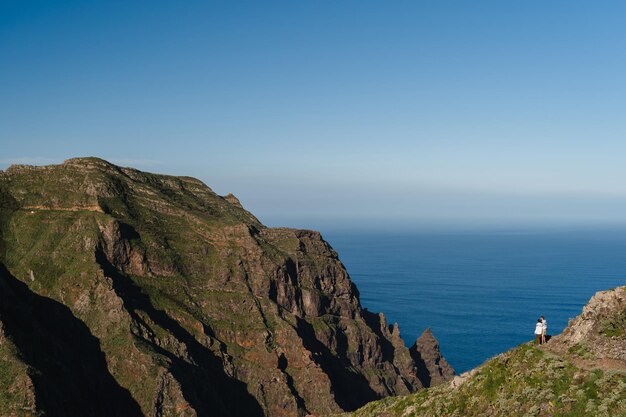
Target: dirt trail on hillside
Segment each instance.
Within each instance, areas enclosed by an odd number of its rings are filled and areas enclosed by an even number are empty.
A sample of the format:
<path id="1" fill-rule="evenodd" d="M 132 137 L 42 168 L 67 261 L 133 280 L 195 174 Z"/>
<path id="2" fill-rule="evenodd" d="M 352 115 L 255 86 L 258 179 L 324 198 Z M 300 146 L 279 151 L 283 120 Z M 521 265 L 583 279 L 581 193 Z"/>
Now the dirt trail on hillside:
<path id="1" fill-rule="evenodd" d="M 542 351 L 554 354 L 574 364 L 575 366 L 588 371 L 595 369 L 600 369 L 604 371 L 617 371 L 626 373 L 626 361 L 610 358 L 583 358 L 563 351 L 553 346 L 548 344 L 537 347 Z"/>
<path id="2" fill-rule="evenodd" d="M 103 209 L 97 205 L 93 205 L 62 207 L 50 207 L 38 205 L 33 205 L 31 206 L 25 206 L 21 209 L 25 210 L 29 210 L 33 211 L 38 210 L 63 211 L 92 211 L 97 212 L 104 213 Z"/>

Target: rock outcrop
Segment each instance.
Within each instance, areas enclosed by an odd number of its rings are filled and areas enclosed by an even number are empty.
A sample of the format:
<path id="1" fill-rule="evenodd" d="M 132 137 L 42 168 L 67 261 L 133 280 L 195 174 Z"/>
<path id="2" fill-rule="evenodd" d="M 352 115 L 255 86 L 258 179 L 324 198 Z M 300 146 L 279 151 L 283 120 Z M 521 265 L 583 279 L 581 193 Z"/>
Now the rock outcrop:
<path id="1" fill-rule="evenodd" d="M 391 395 L 406 395 L 450 375 L 433 339 L 408 351 L 396 326 L 390 328 L 383 316 L 362 310 L 358 292 L 334 250 L 314 231 L 264 227 L 232 194 L 222 198 L 197 179 L 150 174 L 116 166 L 96 158 L 79 158 L 48 167 L 14 166 L 0 173 L 0 415 L 39 414 L 97 416 L 290 416 L 321 415 L 355 409 L 370 401 Z M 414 356 L 428 359 L 415 364 Z"/>
<path id="2" fill-rule="evenodd" d="M 626 287 L 619 287 L 611 290 L 599 292 L 593 296 L 584 308 L 581 314 L 572 320 L 561 334 L 551 339 L 546 347 L 553 351 L 558 351 L 562 353 L 570 353 L 578 351 L 589 358 L 593 357 L 596 360 L 612 360 L 626 362 Z"/>
<path id="3" fill-rule="evenodd" d="M 454 370 L 441 354 L 439 343 L 434 336 L 428 327 L 417 340 L 414 345 L 410 348 L 410 354 L 419 371 L 418 377 L 428 386 L 435 386 L 450 381 L 454 378 L 455 374 Z"/>

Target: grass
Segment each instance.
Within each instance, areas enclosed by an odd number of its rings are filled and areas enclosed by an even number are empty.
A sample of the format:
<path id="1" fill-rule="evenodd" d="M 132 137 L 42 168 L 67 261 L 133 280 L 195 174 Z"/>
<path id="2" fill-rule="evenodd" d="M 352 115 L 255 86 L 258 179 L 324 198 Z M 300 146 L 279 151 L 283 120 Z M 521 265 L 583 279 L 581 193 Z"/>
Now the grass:
<path id="1" fill-rule="evenodd" d="M 600 333 L 605 336 L 609 337 L 624 338 L 626 335 L 626 310 L 622 310 L 618 315 L 606 318 L 600 322 Z"/>
<path id="2" fill-rule="evenodd" d="M 593 355 L 589 349 L 586 343 L 582 342 L 576 344 L 568 349 L 568 353 L 572 354 L 585 359 L 589 359 L 593 358 Z"/>
<path id="3" fill-rule="evenodd" d="M 622 373 L 605 373 L 600 370 L 584 371 L 555 355 L 545 353 L 535 348 L 530 344 L 524 344 L 489 361 L 457 389 L 444 385 L 425 390 L 409 396 L 383 400 L 369 404 L 351 415 L 355 417 L 432 416 L 556 416 L 569 417 L 626 415 L 626 376 Z"/>

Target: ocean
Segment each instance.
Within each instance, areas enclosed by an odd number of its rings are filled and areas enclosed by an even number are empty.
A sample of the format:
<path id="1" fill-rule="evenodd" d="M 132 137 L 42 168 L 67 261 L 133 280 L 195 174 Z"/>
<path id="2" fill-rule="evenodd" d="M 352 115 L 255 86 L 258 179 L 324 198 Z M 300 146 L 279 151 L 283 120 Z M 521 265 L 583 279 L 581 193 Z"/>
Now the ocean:
<path id="1" fill-rule="evenodd" d="M 410 346 L 426 327 L 430 327 L 440 342 L 442 353 L 458 373 L 471 369 L 493 356 L 532 339 L 535 322 L 541 314 L 548 320 L 548 333 L 553 335 L 561 332 L 571 318 L 575 317 L 595 292 L 626 284 L 626 229 L 598 231 L 470 232 L 459 233 L 445 232 L 404 233 L 328 231 L 322 235 L 338 252 L 352 279 L 358 285 L 362 306 L 373 312 L 384 312 L 389 324 L 398 323 L 403 340 Z"/>

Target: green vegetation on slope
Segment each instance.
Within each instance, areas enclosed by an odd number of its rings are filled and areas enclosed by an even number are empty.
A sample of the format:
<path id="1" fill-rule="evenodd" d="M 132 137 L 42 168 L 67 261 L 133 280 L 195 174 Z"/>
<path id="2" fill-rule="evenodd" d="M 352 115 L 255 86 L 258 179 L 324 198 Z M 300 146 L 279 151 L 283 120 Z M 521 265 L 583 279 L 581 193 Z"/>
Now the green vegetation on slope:
<path id="1" fill-rule="evenodd" d="M 32 394 L 29 390 L 29 386 L 31 382 L 28 376 L 28 367 L 19 357 L 19 352 L 13 343 L 4 336 L 0 329 L 0 415 L 5 416 L 13 415 L 29 411 L 34 413 L 34 399 Z"/>
<path id="2" fill-rule="evenodd" d="M 626 334 L 626 311 L 622 311 L 618 315 L 611 317 L 606 318 L 600 322 L 600 333 L 605 336 L 610 337 L 614 337 L 623 338 Z"/>
<path id="3" fill-rule="evenodd" d="M 599 369 L 588 371 L 579 368 L 561 357 L 543 351 L 530 344 L 524 344 L 487 362 L 457 388 L 448 384 L 419 392 L 410 396 L 389 398 L 369 404 L 350 415 L 354 417 L 393 416 L 530 416 L 626 416 L 626 374 L 615 371 L 604 372 Z"/>

